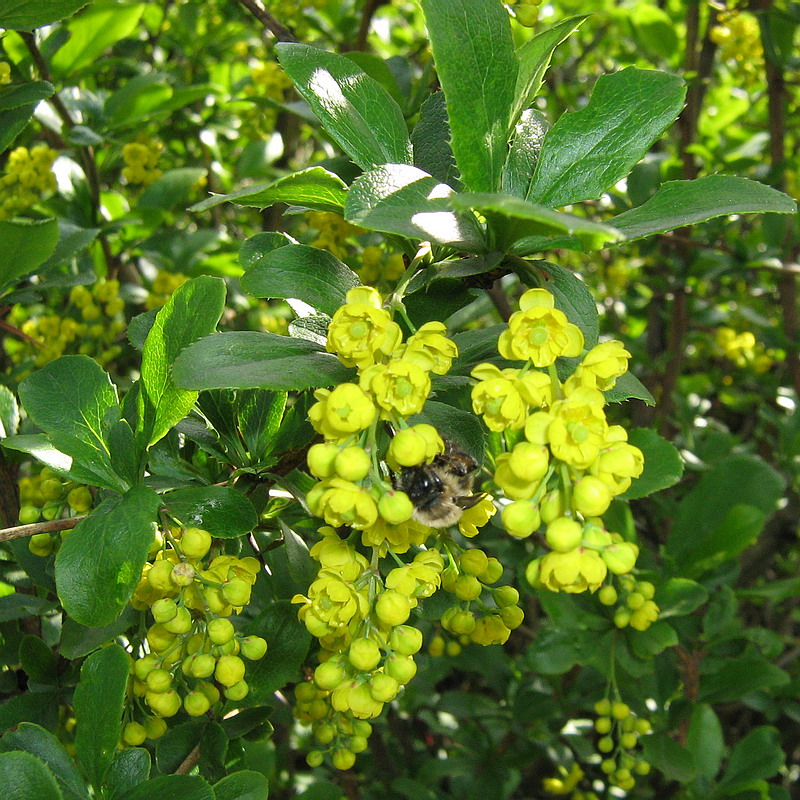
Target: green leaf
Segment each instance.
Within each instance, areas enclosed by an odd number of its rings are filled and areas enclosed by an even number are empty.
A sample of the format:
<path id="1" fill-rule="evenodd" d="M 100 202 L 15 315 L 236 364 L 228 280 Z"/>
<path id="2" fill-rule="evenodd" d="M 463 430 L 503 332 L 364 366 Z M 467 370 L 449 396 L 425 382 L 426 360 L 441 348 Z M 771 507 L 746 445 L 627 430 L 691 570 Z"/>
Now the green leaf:
<path id="1" fill-rule="evenodd" d="M 271 725 L 268 721 L 273 711 L 272 706 L 260 706 L 256 708 L 239 710 L 234 714 L 228 715 L 221 721 L 221 725 L 226 735 L 231 739 L 242 737 L 257 730 L 262 731 L 268 730 Z"/>
<path id="2" fill-rule="evenodd" d="M 54 219 L 34 222 L 20 222 L 5 220 L 0 221 L 0 292 L 4 291 L 23 277 L 34 271 L 49 258 L 55 249 L 59 238 L 58 225 Z"/>
<path id="3" fill-rule="evenodd" d="M 414 156 L 413 161 L 414 165 L 433 176 L 438 181 L 448 184 L 455 189 L 459 188 L 458 171 L 450 144 L 450 131 L 444 94 L 439 91 L 431 95 L 423 104 L 420 110 L 420 118 L 411 135 Z"/>
<path id="4" fill-rule="evenodd" d="M 110 427 L 119 416 L 116 391 L 107 374 L 94 360 L 84 355 L 61 357 L 32 374 L 20 384 L 19 393 L 21 403 L 35 423 L 47 434 L 54 447 L 72 458 L 84 473 L 96 476 L 90 483 L 117 491 L 128 489 L 126 482 L 114 472 L 107 436 Z"/>
<path id="5" fill-rule="evenodd" d="M 666 583 L 657 589 L 657 602 L 660 610 L 658 619 L 665 619 L 670 617 L 688 615 L 707 602 L 709 595 L 708 591 L 705 587 L 690 579 L 677 577 L 669 579 Z"/>
<path id="6" fill-rule="evenodd" d="M 206 168 L 187 167 L 169 170 L 146 188 L 140 197 L 136 207 L 139 209 L 148 208 L 167 210 L 183 204 L 188 198 L 193 188 L 201 177 L 205 176 L 207 172 Z"/>
<path id="7" fill-rule="evenodd" d="M 402 164 L 388 164 L 364 173 L 354 181 L 347 198 L 344 215 L 347 221 L 372 230 L 397 234 L 416 240 L 425 240 L 441 244 L 463 245 L 478 253 L 485 250 L 484 237 L 473 215 L 454 212 L 452 202 L 456 197 L 452 188 L 413 166 Z"/>
<path id="8" fill-rule="evenodd" d="M 25 83 L 8 86 L 0 91 L 0 111 L 4 111 L 25 105 L 37 103 L 52 96 L 55 90 L 52 84 L 46 81 L 33 81 Z"/>
<path id="9" fill-rule="evenodd" d="M 51 649 L 39 636 L 31 635 L 25 635 L 21 641 L 19 654 L 21 666 L 28 676 L 29 680 L 37 683 L 54 685 L 58 683 L 57 670 L 57 657 Z"/>
<path id="10" fill-rule="evenodd" d="M 240 280 L 243 290 L 257 297 L 263 298 L 300 299 L 317 310 L 331 315 L 344 304 L 347 291 L 361 283 L 357 275 L 348 267 L 327 251 L 300 244 L 290 244 L 270 251 L 254 261 Z M 251 251 L 249 258 L 254 257 Z"/>
<path id="11" fill-rule="evenodd" d="M 635 240 L 681 227 L 706 221 L 713 218 L 735 214 L 768 212 L 777 213 L 793 213 L 797 210 L 796 203 L 787 195 L 762 184 L 741 177 L 714 175 L 690 181 L 671 181 L 663 184 L 653 196 L 641 205 L 612 218 L 608 222 L 623 233 L 626 241 Z"/>
<path id="12" fill-rule="evenodd" d="M 642 659 L 650 659 L 669 648 L 675 647 L 679 641 L 675 629 L 666 622 L 659 619 L 644 631 L 631 632 L 630 645 L 634 654 Z"/>
<path id="13" fill-rule="evenodd" d="M 310 555 L 306 542 L 279 518 L 279 522 L 285 543 L 286 555 L 290 574 L 294 582 L 302 586 L 309 585 L 315 578 L 318 571 L 318 565 Z"/>
<path id="14" fill-rule="evenodd" d="M 313 343 L 274 334 L 249 331 L 237 331 L 216 334 L 205 338 L 188 347 L 174 362 L 173 376 L 177 386 L 192 390 L 226 388 L 261 388 L 277 390 L 296 390 L 333 385 L 354 378 L 354 370 L 345 367 L 335 356 L 326 353 Z"/>
<path id="15" fill-rule="evenodd" d="M 15 434 L 19 423 L 19 408 L 15 396 L 7 386 L 0 386 L 0 439 L 4 439 Z"/>
<path id="16" fill-rule="evenodd" d="M 70 21 L 66 27 L 70 35 L 69 39 L 55 54 L 51 60 L 50 66 L 54 75 L 63 76 L 71 74 L 91 65 L 112 45 L 133 33 L 145 8 L 145 4 L 121 5 L 114 0 L 106 0 L 102 2 L 95 2 L 84 13 Z"/>
<path id="17" fill-rule="evenodd" d="M 709 781 L 713 781 L 720 767 L 725 751 L 725 747 L 722 727 L 718 717 L 710 705 L 703 703 L 694 706 L 689 727 L 687 739 L 687 746 L 693 757 L 697 775 Z"/>
<path id="18" fill-rule="evenodd" d="M 29 31 L 42 26 L 47 25 L 70 16 L 88 4 L 92 0 L 5 0 L 0 15 L 0 27 L 9 30 L 18 30 Z"/>
<path id="19" fill-rule="evenodd" d="M 523 112 L 515 127 L 514 134 L 506 162 L 503 170 L 502 193 L 523 199 L 527 198 L 543 141 L 550 127 L 545 117 L 539 112 L 533 109 L 528 109 Z"/>
<path id="20" fill-rule="evenodd" d="M 640 428 L 629 430 L 628 442 L 638 448 L 644 453 L 644 472 L 633 480 L 628 490 L 620 496 L 623 500 L 638 499 L 670 487 L 680 480 L 684 468 L 682 459 L 676 448 L 653 430 Z"/>
<path id="21" fill-rule="evenodd" d="M 110 796 L 114 798 L 122 795 L 148 779 L 151 771 L 151 757 L 149 751 L 142 747 L 134 747 L 125 749 L 117 753 L 107 771 L 103 782 L 108 788 Z"/>
<path id="22" fill-rule="evenodd" d="M 139 621 L 139 613 L 127 606 L 121 615 L 115 620 L 107 625 L 99 627 L 87 627 L 64 615 L 59 646 L 59 653 L 67 659 L 77 659 L 89 654 L 103 645 L 115 639 L 126 631 Z"/>
<path id="23" fill-rule="evenodd" d="M 0 753 L 0 792 L 6 797 L 15 800 L 62 800 L 63 796 L 53 775 L 41 760 L 28 753 L 16 752 Z"/>
<path id="24" fill-rule="evenodd" d="M 55 606 L 54 601 L 25 594 L 19 594 L 13 593 L 0 598 L 0 622 L 5 622 L 26 617 L 40 617 L 44 616 L 53 610 Z"/>
<path id="25" fill-rule="evenodd" d="M 40 274 L 68 262 L 79 252 L 90 245 L 95 239 L 99 232 L 99 228 L 82 228 L 67 221 L 58 219 L 59 240 L 51 255 L 36 270 Z"/>
<path id="26" fill-rule="evenodd" d="M 633 165 L 643 157 L 653 143 L 676 118 L 682 109 L 685 95 L 685 86 L 682 78 L 662 72 L 641 70 L 631 67 L 616 73 L 598 78 L 589 103 L 582 110 L 562 115 L 545 138 L 529 194 L 531 201 L 553 208 L 588 199 L 594 199 L 627 175 Z"/>
<path id="27" fill-rule="evenodd" d="M 74 462 L 72 458 L 54 447 L 45 434 L 36 434 L 34 435 L 16 435 L 3 440 L 2 447 L 28 453 L 63 476 L 78 483 L 86 483 L 98 486 L 102 481 L 93 471 Z"/>
<path id="28" fill-rule="evenodd" d="M 346 57 L 303 44 L 281 42 L 275 46 L 280 63 L 294 82 L 297 90 L 308 103 L 325 128 L 353 161 L 365 170 L 386 163 L 411 163 L 411 145 L 401 109 L 383 87 Z"/>
<path id="29" fill-rule="evenodd" d="M 456 195 L 451 200 L 452 206 L 459 210 L 476 209 L 485 216 L 499 248 L 517 252 L 513 244 L 534 236 L 553 236 L 563 234 L 574 235 L 588 249 L 600 249 L 610 237 L 618 238 L 622 235 L 608 226 L 590 221 L 584 218 L 559 212 L 521 199 L 499 194 L 472 193 Z"/>
<path id="30" fill-rule="evenodd" d="M 197 399 L 197 394 L 177 386 L 170 371 L 179 353 L 192 343 L 214 331 L 223 311 L 226 291 L 223 279 L 202 275 L 179 287 L 158 314 L 145 342 L 142 355 L 141 386 L 137 432 L 143 434 L 148 447 L 162 438 L 172 426 L 185 417 Z"/>
<path id="31" fill-rule="evenodd" d="M 240 431 L 246 447 L 253 461 L 260 461 L 271 449 L 272 442 L 280 427 L 283 419 L 288 397 L 287 392 L 274 392 L 254 390 L 245 390 L 237 393 L 237 407 Z"/>
<path id="32" fill-rule="evenodd" d="M 642 737 L 641 742 L 642 749 L 646 759 L 668 779 L 685 783 L 693 779 L 696 774 L 696 770 L 691 752 L 676 742 L 665 732 L 659 732 Z"/>
<path id="33" fill-rule="evenodd" d="M 178 798 L 182 800 L 215 800 L 214 791 L 202 777 L 176 774 L 156 777 L 138 785 L 123 795 L 119 796 L 116 800 L 174 800 Z"/>
<path id="34" fill-rule="evenodd" d="M 80 680 L 75 690 L 73 702 L 77 722 L 75 742 L 76 754 L 83 766 L 91 783 L 96 787 L 100 786 L 104 775 L 114 756 L 122 730 L 122 716 L 130 666 L 129 656 L 119 645 L 113 644 L 96 652 L 88 657 L 81 668 Z"/>
<path id="35" fill-rule="evenodd" d="M 76 526 L 63 543 L 56 557 L 56 580 L 59 598 L 68 614 L 81 624 L 91 627 L 107 625 L 118 616 L 128 601 L 138 581 L 154 536 L 154 525 L 161 499 L 152 490 L 143 486 L 136 486 L 121 497 L 113 497 L 104 501 Z"/>
<path id="36" fill-rule="evenodd" d="M 230 194 L 213 196 L 190 207 L 189 211 L 203 211 L 226 202 L 231 202 L 238 206 L 265 208 L 281 202 L 314 210 L 331 212 L 341 214 L 347 197 L 347 186 L 337 175 L 319 166 L 315 166 L 288 175 L 271 182 L 258 184 L 244 188 Z"/>
<path id="37" fill-rule="evenodd" d="M 173 89 L 170 83 L 170 77 L 164 73 L 157 72 L 137 76 L 130 79 L 119 89 L 111 94 L 106 101 L 103 109 L 108 121 L 108 127 L 113 128 L 128 125 L 148 117 L 160 106 L 173 96 Z"/>
<path id="38" fill-rule="evenodd" d="M 556 47 L 572 35 L 589 15 L 580 15 L 563 20 L 539 33 L 516 50 L 516 54 L 519 62 L 519 71 L 516 83 L 511 121 L 516 122 L 524 111 L 530 108 L 541 87 L 544 76 Z"/>
<path id="39" fill-rule="evenodd" d="M 757 537 L 765 518 L 773 512 L 783 493 L 785 482 L 779 474 L 758 457 L 747 455 L 733 455 L 718 462 L 681 501 L 666 544 L 666 553 L 674 559 L 679 567 L 688 569 L 682 573 L 688 578 L 698 574 L 705 568 L 698 562 L 713 557 L 724 560 L 735 556 Z M 748 506 L 757 514 L 758 518 L 746 510 Z"/>
<path id="40" fill-rule="evenodd" d="M 0 112 L 0 154 L 8 147 L 27 125 L 36 110 L 38 103 L 31 103 L 31 104 L 20 106 L 15 108 Z"/>
<path id="41" fill-rule="evenodd" d="M 207 486 L 180 489 L 163 496 L 162 500 L 171 514 L 185 525 L 199 528 L 209 531 L 215 538 L 235 538 L 250 532 L 258 523 L 258 516 L 250 500 L 238 491 L 232 488 L 221 486 Z"/>
<path id="42" fill-rule="evenodd" d="M 248 630 L 251 634 L 261 636 L 268 641 L 268 651 L 264 657 L 248 666 L 247 681 L 250 687 L 250 692 L 244 700 L 237 704 L 244 707 L 258 706 L 269 700 L 272 694 L 290 681 L 297 680 L 300 674 L 300 668 L 306 656 L 311 639 L 305 627 L 297 618 L 297 607 L 286 601 L 276 601 L 266 607 L 263 613 L 253 621 Z"/>
<path id="43" fill-rule="evenodd" d="M 269 786 L 266 777 L 258 772 L 247 770 L 241 770 L 226 777 L 213 785 L 216 800 L 267 800 L 269 793 Z"/>
<path id="44" fill-rule="evenodd" d="M 64 797 L 68 800 L 86 800 L 89 795 L 85 782 L 77 770 L 73 759 L 67 752 L 55 735 L 35 724 L 24 722 L 4 735 L 1 743 L 3 751 L 23 751 L 32 755 L 45 764 L 54 777 Z"/>
<path id="45" fill-rule="evenodd" d="M 742 656 L 728 661 L 715 673 L 701 675 L 699 697 L 701 701 L 712 703 L 725 702 L 740 702 L 743 697 L 752 692 L 771 689 L 788 684 L 790 680 L 789 674 L 760 656 Z"/>
<path id="46" fill-rule="evenodd" d="M 618 378 L 614 387 L 604 393 L 608 403 L 617 403 L 632 398 L 639 399 L 651 406 L 655 406 L 655 400 L 650 392 L 633 373 L 627 372 Z"/>
<path id="47" fill-rule="evenodd" d="M 406 104 L 406 100 L 391 69 L 386 60 L 372 53 L 361 51 L 349 51 L 341 54 L 353 62 L 383 87 L 401 108 Z"/>
<path id="48" fill-rule="evenodd" d="M 0 705 L 0 731 L 4 731 L 23 722 L 31 722 L 54 731 L 58 722 L 59 693 L 52 690 L 37 692 L 29 692 L 25 694 L 15 696 Z"/>
<path id="49" fill-rule="evenodd" d="M 204 730 L 210 722 L 207 717 L 196 718 L 171 727 L 156 743 L 155 752 L 156 766 L 161 773 L 174 773 L 194 748 L 200 745 Z"/>
<path id="50" fill-rule="evenodd" d="M 769 726 L 760 726 L 752 731 L 735 745 L 732 751 L 726 770 L 718 785 L 718 789 L 724 789 L 724 795 L 736 795 L 737 787 L 744 788 L 754 781 L 762 779 L 766 780 L 775 776 L 784 764 L 785 758 L 781 745 L 781 736 L 776 728 Z"/>
<path id="51" fill-rule="evenodd" d="M 438 0 L 422 0 L 421 4 L 425 16 L 438 77 L 446 98 L 451 134 L 451 145 L 463 184 L 473 191 L 494 192 L 500 188 L 502 166 L 505 160 L 518 67 L 514 52 L 509 17 L 501 3 L 490 0 L 460 0 L 456 2 L 442 2 Z"/>

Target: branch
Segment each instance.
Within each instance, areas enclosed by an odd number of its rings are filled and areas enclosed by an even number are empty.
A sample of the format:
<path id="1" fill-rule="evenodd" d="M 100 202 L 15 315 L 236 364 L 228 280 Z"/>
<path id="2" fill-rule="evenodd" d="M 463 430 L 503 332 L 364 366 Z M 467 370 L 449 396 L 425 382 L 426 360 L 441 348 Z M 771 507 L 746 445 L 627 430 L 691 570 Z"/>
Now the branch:
<path id="1" fill-rule="evenodd" d="M 298 43 L 298 40 L 290 30 L 284 26 L 264 8 L 257 3 L 256 0 L 239 0 L 240 3 L 260 22 L 274 35 L 277 41 L 290 42 Z"/>
<path id="2" fill-rule="evenodd" d="M 43 533 L 49 533 L 58 532 L 75 528 L 86 516 L 84 516 L 60 519 L 12 527 L 0 530 L 0 541 L 6 541 L 19 538 L 24 538 Z"/>

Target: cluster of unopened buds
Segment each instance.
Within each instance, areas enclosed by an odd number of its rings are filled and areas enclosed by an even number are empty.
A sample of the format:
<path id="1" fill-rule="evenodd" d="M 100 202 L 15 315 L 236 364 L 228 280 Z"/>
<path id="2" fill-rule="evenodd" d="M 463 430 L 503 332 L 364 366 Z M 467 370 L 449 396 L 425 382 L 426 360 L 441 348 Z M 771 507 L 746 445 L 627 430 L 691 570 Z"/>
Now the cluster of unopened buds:
<path id="1" fill-rule="evenodd" d="M 149 185 L 162 176 L 162 170 L 157 166 L 164 145 L 158 140 L 146 138 L 140 141 L 124 144 L 122 153 L 125 166 L 122 171 L 122 175 L 129 184 L 138 184 Z"/>
<path id="2" fill-rule="evenodd" d="M 352 238 L 365 232 L 365 230 L 346 221 L 340 216 L 330 212 L 316 211 L 306 213 L 306 220 L 309 228 L 316 231 L 316 235 L 310 246 L 326 250 L 341 260 L 345 260 L 349 253 Z"/>
<path id="3" fill-rule="evenodd" d="M 360 254 L 361 267 L 356 271 L 363 284 L 378 287 L 393 285 L 399 279 L 405 270 L 403 258 L 401 254 L 388 254 L 381 248 L 375 245 L 367 245 Z"/>
<path id="4" fill-rule="evenodd" d="M 771 367 L 775 360 L 776 353 L 770 350 L 766 350 L 762 344 L 757 341 L 753 333 L 749 331 L 738 333 L 732 328 L 723 326 L 717 329 L 715 336 L 715 343 L 722 356 L 738 367 L 748 367 L 758 374 L 764 373 Z"/>
<path id="5" fill-rule="evenodd" d="M 250 80 L 244 88 L 243 93 L 245 97 L 255 100 L 268 99 L 279 103 L 283 102 L 285 93 L 292 85 L 291 81 L 279 64 L 275 61 L 258 61 L 250 67 Z M 277 116 L 277 110 L 254 102 L 250 104 L 240 112 L 241 130 L 244 135 L 254 139 L 262 138 L 272 133 Z"/>
<path id="6" fill-rule="evenodd" d="M 123 348 L 115 342 L 126 327 L 123 313 L 125 304 L 119 293 L 120 283 L 115 280 L 98 281 L 91 289 L 81 285 L 73 287 L 70 292 L 68 305 L 61 314 L 37 314 L 37 308 L 20 304 L 14 306 L 7 319 L 10 323 L 18 326 L 25 336 L 25 340 L 9 337 L 4 338 L 3 345 L 13 364 L 28 372 L 34 363 L 39 368 L 68 352 L 89 355 L 105 367 L 121 354 Z M 25 373 L 19 373 L 14 376 L 20 380 Z"/>
<path id="7" fill-rule="evenodd" d="M 626 792 L 630 791 L 636 784 L 636 775 L 643 776 L 649 774 L 651 768 L 650 763 L 640 757 L 634 752 L 639 744 L 640 737 L 650 733 L 652 729 L 650 721 L 643 717 L 637 717 L 626 703 L 619 701 L 612 702 L 607 697 L 595 704 L 595 711 L 598 715 L 594 727 L 600 737 L 597 742 L 597 749 L 603 757 L 600 767 L 610 784 Z"/>
<path id="8" fill-rule="evenodd" d="M 6 173 L 0 179 L 0 220 L 8 219 L 36 205 L 42 197 L 55 191 L 57 187 L 56 180 L 51 168 L 58 153 L 45 145 L 37 145 L 32 148 L 18 147 L 9 154 L 6 164 Z"/>
<path id="9" fill-rule="evenodd" d="M 203 715 L 222 698 L 237 702 L 247 696 L 249 687 L 245 679 L 246 667 L 243 659 L 256 660 L 264 657 L 268 644 L 261 636 L 240 636 L 230 618 L 249 603 L 252 587 L 261 568 L 257 559 L 212 553 L 213 537 L 203 529 L 171 527 L 163 538 L 157 537 L 130 604 L 137 610 L 150 609 L 154 621 L 147 631 L 142 653 L 132 664 L 129 694 L 131 699 L 129 716 L 150 714 L 160 718 L 172 717 L 182 709 L 192 718 Z M 135 746 L 151 736 L 145 724 L 131 720 L 123 730 L 124 744 Z"/>
<path id="10" fill-rule="evenodd" d="M 759 23 L 757 17 L 751 13 L 739 10 L 730 10 L 719 13 L 715 24 L 710 33 L 711 40 L 719 46 L 721 58 L 734 63 L 738 72 L 747 78 L 754 79 L 758 76 L 758 64 L 763 58 L 763 48 Z"/>
<path id="11" fill-rule="evenodd" d="M 166 303 L 174 292 L 187 281 L 189 280 L 188 276 L 181 273 L 174 273 L 163 270 L 159 270 L 150 287 L 150 290 L 144 302 L 144 306 L 149 310 L 160 308 Z"/>

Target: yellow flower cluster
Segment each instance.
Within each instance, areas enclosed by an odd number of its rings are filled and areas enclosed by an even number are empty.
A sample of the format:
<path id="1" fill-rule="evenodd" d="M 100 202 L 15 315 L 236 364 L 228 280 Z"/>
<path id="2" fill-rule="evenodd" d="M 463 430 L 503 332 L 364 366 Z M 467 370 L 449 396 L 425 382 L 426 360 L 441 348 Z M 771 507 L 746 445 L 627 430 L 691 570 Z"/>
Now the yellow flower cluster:
<path id="1" fill-rule="evenodd" d="M 640 631 L 647 630 L 658 618 L 660 609 L 654 601 L 655 591 L 654 585 L 648 581 L 638 581 L 630 575 L 623 575 L 619 581 L 619 591 L 611 585 L 604 586 L 598 594 L 598 598 L 603 605 L 614 606 L 619 602 L 614 614 L 614 623 L 619 628 L 624 628 L 628 626 Z"/>
<path id="2" fill-rule="evenodd" d="M 123 348 L 115 342 L 125 329 L 124 301 L 119 295 L 119 281 L 98 281 L 91 289 L 81 285 L 73 287 L 69 296 L 69 304 L 62 315 L 50 313 L 38 315 L 36 307 L 14 305 L 7 320 L 20 328 L 25 340 L 5 337 L 3 345 L 13 364 L 21 367 L 23 371 L 15 377 L 20 378 L 34 366 L 41 367 L 66 353 L 78 353 L 90 356 L 105 367 L 121 354 Z"/>
<path id="3" fill-rule="evenodd" d="M 763 58 L 763 49 L 759 24 L 757 19 L 753 14 L 736 10 L 719 13 L 716 24 L 710 32 L 710 39 L 719 46 L 722 60 L 735 63 L 736 71 L 749 80 L 755 80 L 759 74 L 759 65 Z"/>
<path id="4" fill-rule="evenodd" d="M 202 716 L 224 696 L 227 700 L 240 701 L 249 693 L 243 658 L 258 660 L 267 652 L 267 642 L 260 637 L 239 635 L 229 617 L 240 612 L 250 599 L 252 587 L 261 568 L 256 558 L 241 558 L 212 553 L 213 538 L 209 532 L 196 528 L 172 528 L 166 535 L 157 537 L 130 604 L 139 611 L 150 608 L 154 621 L 146 633 L 146 652 L 134 662 L 129 690 L 133 697 L 142 698 L 156 717 L 172 717 L 182 708 L 191 716 Z M 145 737 L 145 727 L 139 723 L 124 734 L 125 744 L 140 745 Z"/>
<path id="5" fill-rule="evenodd" d="M 748 367 L 758 374 L 762 374 L 769 370 L 775 359 L 775 352 L 765 349 L 763 345 L 757 341 L 752 332 L 747 331 L 740 333 L 729 327 L 721 327 L 716 330 L 715 340 L 716 346 L 724 357 L 739 367 Z"/>
<path id="6" fill-rule="evenodd" d="M 122 171 L 122 175 L 128 184 L 136 184 L 149 185 L 162 176 L 162 171 L 158 167 L 158 161 L 164 145 L 155 139 L 141 139 L 143 140 L 128 143 L 123 146 L 123 160 L 126 165 Z"/>
<path id="7" fill-rule="evenodd" d="M 18 482 L 20 506 L 19 519 L 21 524 L 33 524 L 41 519 L 51 520 L 65 516 L 75 516 L 87 513 L 93 505 L 93 496 L 86 486 L 61 478 L 54 470 L 44 466 L 38 474 L 20 477 Z M 31 553 L 42 557 L 47 556 L 58 550 L 62 540 L 69 532 L 52 534 L 48 533 L 36 534 L 28 539 L 28 546 Z"/>
<path id="8" fill-rule="evenodd" d="M 151 285 L 150 290 L 143 305 L 149 310 L 162 307 L 177 289 L 190 279 L 189 277 L 181 273 L 173 273 L 162 270 L 159 270 Z"/>
<path id="9" fill-rule="evenodd" d="M 348 246 L 352 238 L 365 232 L 364 229 L 347 222 L 340 216 L 331 212 L 312 211 L 307 213 L 306 218 L 309 228 L 316 230 L 316 238 L 311 242 L 311 246 L 326 250 L 341 260 L 345 260 L 349 253 Z"/>
<path id="10" fill-rule="evenodd" d="M 29 150 L 25 147 L 18 147 L 9 154 L 6 165 L 6 174 L 0 177 L 0 221 L 11 218 L 35 205 L 43 196 L 56 190 L 56 180 L 52 170 L 53 163 L 58 153 L 45 145 L 38 145 Z"/>
<path id="11" fill-rule="evenodd" d="M 244 88 L 243 93 L 245 97 L 253 99 L 265 99 L 283 102 L 285 91 L 292 86 L 292 82 L 277 62 L 273 61 L 262 61 L 252 66 L 250 72 L 250 81 Z M 271 134 L 274 128 L 277 116 L 277 110 L 258 103 L 252 103 L 240 113 L 241 127 L 242 134 L 251 139 L 262 139 Z"/>
<path id="12" fill-rule="evenodd" d="M 395 283 L 402 275 L 405 270 L 405 264 L 401 254 L 386 254 L 382 248 L 374 245 L 370 245 L 364 248 L 360 256 L 361 267 L 355 270 L 363 284 L 376 287 L 387 288 Z"/>
<path id="13" fill-rule="evenodd" d="M 603 530 L 601 519 L 615 496 L 623 493 L 643 470 L 642 451 L 628 443 L 625 429 L 607 424 L 604 395 L 626 371 L 630 354 L 616 341 L 605 342 L 584 353 L 572 375 L 562 383 L 554 367 L 558 357 L 579 357 L 583 351 L 583 333 L 555 307 L 553 295 L 542 289 L 530 289 L 521 297 L 520 310 L 512 315 L 498 342 L 498 352 L 506 359 L 528 362 L 521 368 L 500 369 L 491 364 L 479 364 L 471 373 L 477 382 L 472 391 L 473 408 L 492 432 L 503 433 L 509 448 L 495 459 L 494 482 L 500 491 L 501 521 L 510 535 L 524 539 L 546 524 L 545 538 L 552 551 L 529 565 L 527 575 L 532 584 L 554 591 L 577 592 L 598 590 L 610 571 L 618 576 L 632 570 L 639 550 L 618 535 Z"/>
<path id="14" fill-rule="evenodd" d="M 291 601 L 300 604 L 299 615 L 311 634 L 320 639 L 320 664 L 315 670 L 313 683 L 298 686 L 296 715 L 302 722 L 312 723 L 312 732 L 321 748 L 308 754 L 309 764 L 319 765 L 327 752 L 337 768 L 346 769 L 352 766 L 356 754 L 366 749 L 366 739 L 371 731 L 356 722 L 378 717 L 384 708 L 415 675 L 417 669 L 413 657 L 422 646 L 422 632 L 406 623 L 412 610 L 420 600 L 430 596 L 439 588 L 444 561 L 437 550 L 422 550 L 408 563 L 391 570 L 384 579 L 360 554 L 331 528 L 322 528 L 322 539 L 311 548 L 311 555 L 320 562 L 320 570 L 307 595 L 296 595 Z"/>

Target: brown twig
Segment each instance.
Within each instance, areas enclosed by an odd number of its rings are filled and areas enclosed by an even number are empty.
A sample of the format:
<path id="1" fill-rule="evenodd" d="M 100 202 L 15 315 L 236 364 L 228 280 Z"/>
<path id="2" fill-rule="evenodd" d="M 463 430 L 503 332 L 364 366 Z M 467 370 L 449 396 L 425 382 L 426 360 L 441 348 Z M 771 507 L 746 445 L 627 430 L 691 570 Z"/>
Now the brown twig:
<path id="1" fill-rule="evenodd" d="M 362 51 L 366 50 L 368 36 L 374 14 L 380 6 L 386 4 L 387 0 L 366 0 L 363 7 L 357 37 L 353 49 L 357 51 Z"/>
<path id="2" fill-rule="evenodd" d="M 0 541 L 6 541 L 15 539 L 28 537 L 43 533 L 51 533 L 74 529 L 86 516 L 74 517 L 54 520 L 11 527 L 0 530 Z"/>
<path id="3" fill-rule="evenodd" d="M 288 42 L 298 42 L 298 40 L 290 30 L 283 25 L 264 8 L 257 3 L 256 0 L 239 0 L 240 3 L 260 22 L 274 35 L 277 41 Z"/>
<path id="4" fill-rule="evenodd" d="M 188 774 L 197 763 L 199 760 L 201 752 L 199 744 L 193 748 L 180 765 L 176 769 L 174 774 Z"/>

